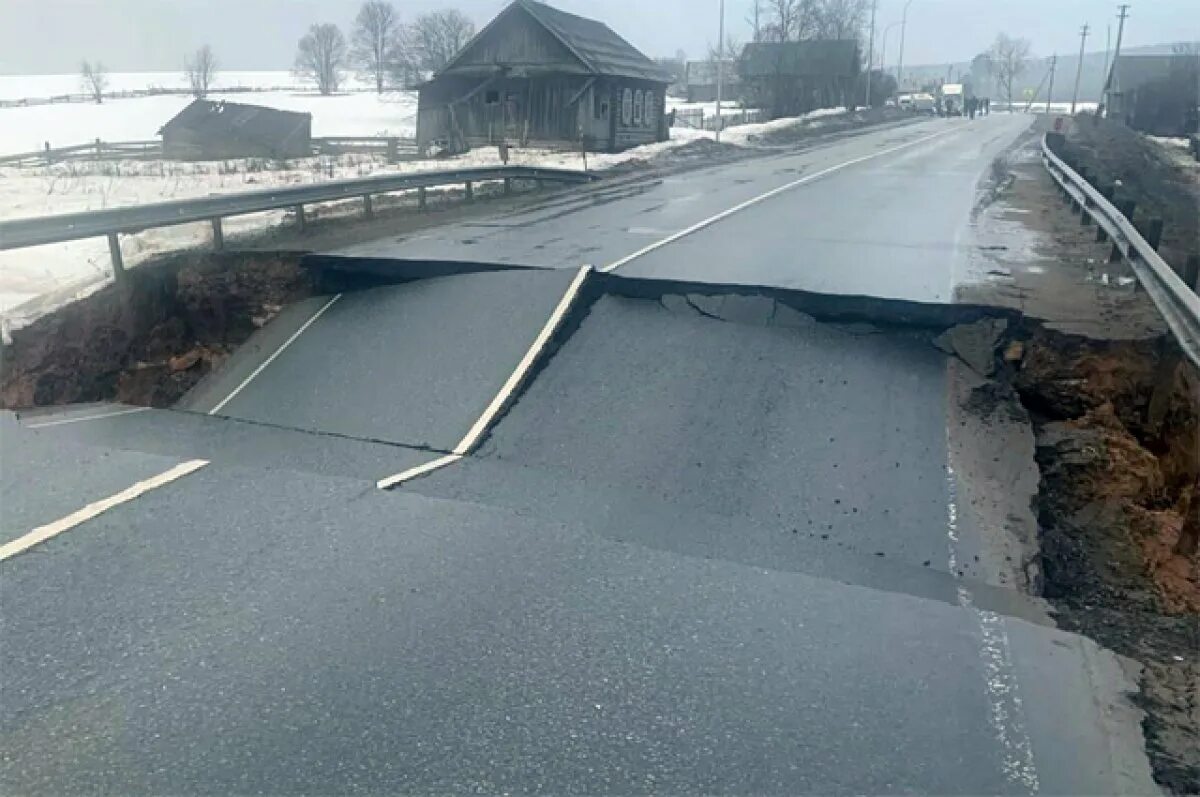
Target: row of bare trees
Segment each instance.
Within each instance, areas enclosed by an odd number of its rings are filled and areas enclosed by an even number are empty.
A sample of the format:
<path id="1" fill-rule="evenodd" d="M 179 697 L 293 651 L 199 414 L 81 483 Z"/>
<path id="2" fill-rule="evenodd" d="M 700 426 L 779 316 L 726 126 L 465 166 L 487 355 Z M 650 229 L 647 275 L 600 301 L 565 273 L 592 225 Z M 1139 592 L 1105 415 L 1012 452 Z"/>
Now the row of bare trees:
<path id="1" fill-rule="evenodd" d="M 313 83 L 322 94 L 333 94 L 338 90 L 348 72 L 354 69 L 381 93 L 390 85 L 408 85 L 426 74 L 441 70 L 475 34 L 474 22 L 457 10 L 442 10 L 422 14 L 407 25 L 402 22 L 394 6 L 386 0 L 367 0 L 359 10 L 349 42 L 336 24 L 314 24 L 299 42 L 294 67 L 296 75 Z M 214 84 L 219 64 L 211 47 L 205 44 L 185 61 L 185 74 L 193 96 L 204 98 Z M 102 102 L 109 85 L 108 72 L 102 63 L 84 60 L 80 65 L 80 78 L 85 91 L 98 103 Z"/>
<path id="2" fill-rule="evenodd" d="M 328 23 L 313 25 L 299 43 L 295 66 L 296 73 L 315 83 L 321 94 L 336 92 L 349 69 L 355 69 L 381 93 L 391 84 L 407 85 L 426 74 L 440 70 L 474 37 L 475 27 L 470 19 L 457 10 L 440 10 L 422 14 L 410 23 L 404 24 L 394 6 L 386 0 L 366 0 L 358 11 L 349 43 L 337 25 Z"/>
<path id="3" fill-rule="evenodd" d="M 198 49 L 194 55 L 185 61 L 185 72 L 192 94 L 199 99 L 205 97 L 213 84 L 217 73 L 217 61 L 210 45 L 204 45 Z M 101 104 L 109 84 L 108 70 L 101 61 L 82 60 L 80 68 L 80 78 L 83 89 L 97 104 Z"/>

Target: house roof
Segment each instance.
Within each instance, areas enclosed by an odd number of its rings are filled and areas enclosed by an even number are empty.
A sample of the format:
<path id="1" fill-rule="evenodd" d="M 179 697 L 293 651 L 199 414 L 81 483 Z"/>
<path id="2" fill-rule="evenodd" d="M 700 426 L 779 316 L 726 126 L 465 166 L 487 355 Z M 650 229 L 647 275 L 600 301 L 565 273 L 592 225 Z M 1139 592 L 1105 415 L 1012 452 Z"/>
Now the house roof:
<path id="1" fill-rule="evenodd" d="M 238 137 L 272 141 L 282 140 L 293 134 L 298 126 L 311 122 L 311 114 L 285 111 L 263 106 L 197 99 L 166 123 L 158 132 L 161 136 L 172 129 L 184 128 L 211 134 L 234 135 Z"/>
<path id="2" fill-rule="evenodd" d="M 519 9 L 527 14 L 559 41 L 594 75 L 620 76 L 666 83 L 674 81 L 672 75 L 635 48 L 604 23 L 559 10 L 534 0 L 516 0 L 478 34 L 474 41 L 484 38 L 499 19 Z M 468 44 L 441 72 L 449 71 L 472 45 Z"/>
<path id="3" fill-rule="evenodd" d="M 1132 91 L 1148 83 L 1170 77 L 1175 70 L 1189 67 L 1194 70 L 1200 70 L 1200 55 L 1176 54 L 1178 55 L 1122 55 L 1116 59 L 1106 91 Z"/>
<path id="4" fill-rule="evenodd" d="M 743 77 L 763 77 L 779 75 L 798 77 L 853 77 L 859 73 L 858 44 L 851 40 L 810 40 L 799 42 L 757 42 L 746 45 L 741 58 L 741 72 Z"/>

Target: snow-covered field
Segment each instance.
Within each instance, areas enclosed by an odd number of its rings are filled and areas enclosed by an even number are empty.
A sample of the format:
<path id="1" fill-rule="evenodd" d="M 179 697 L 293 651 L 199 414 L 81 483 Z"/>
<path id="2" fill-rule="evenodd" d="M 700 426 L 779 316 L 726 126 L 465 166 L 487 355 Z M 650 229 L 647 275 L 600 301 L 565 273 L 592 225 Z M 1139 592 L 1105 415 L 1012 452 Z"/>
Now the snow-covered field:
<path id="1" fill-rule="evenodd" d="M 37 99 L 84 92 L 78 75 L 60 74 L 56 75 L 0 75 L 0 100 Z M 215 89 L 242 88 L 311 90 L 311 86 L 306 84 L 290 71 L 218 71 L 214 84 Z M 116 92 L 161 88 L 166 89 L 187 89 L 188 85 L 184 72 L 130 72 L 126 73 L 110 73 L 107 91 Z M 343 86 L 347 89 L 367 88 L 367 84 L 348 74 Z"/>
<path id="2" fill-rule="evenodd" d="M 40 150 L 48 141 L 53 148 L 81 144 L 100 138 L 105 141 L 156 140 L 159 128 L 192 101 L 190 97 L 178 95 L 157 96 L 107 100 L 104 104 L 69 103 L 0 108 L 0 155 Z M 263 105 L 284 110 L 313 113 L 313 136 L 414 136 L 416 123 L 416 96 L 414 92 L 388 92 L 380 96 L 366 91 L 327 96 L 312 92 L 290 91 L 272 91 L 243 94 L 211 94 L 212 98 Z"/>

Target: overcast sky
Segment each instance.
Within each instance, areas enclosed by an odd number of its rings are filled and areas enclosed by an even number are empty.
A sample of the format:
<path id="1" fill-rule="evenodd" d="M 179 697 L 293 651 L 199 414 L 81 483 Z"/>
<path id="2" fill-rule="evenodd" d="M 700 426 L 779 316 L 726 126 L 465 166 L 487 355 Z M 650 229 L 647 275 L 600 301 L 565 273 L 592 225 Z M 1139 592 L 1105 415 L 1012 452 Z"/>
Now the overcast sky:
<path id="1" fill-rule="evenodd" d="M 100 59 L 113 71 L 179 70 L 185 54 L 206 42 L 213 46 L 224 69 L 288 69 L 291 65 L 297 40 L 311 22 L 334 22 L 348 29 L 361 0 L 0 0 L 0 74 L 73 73 L 82 58 Z M 1087 21 L 1095 33 L 1087 49 L 1104 50 L 1107 25 L 1112 24 L 1115 41 L 1116 2 L 1109 0 L 911 0 L 904 61 L 911 64 L 964 61 L 986 48 L 1000 30 L 1031 39 L 1036 55 L 1077 52 L 1079 27 Z M 550 0 L 559 8 L 603 20 L 649 55 L 669 55 L 680 49 L 701 58 L 709 41 L 716 41 L 718 0 Z M 1131 46 L 1200 39 L 1200 0 L 1133 0 L 1125 41 Z M 395 4 L 406 19 L 433 8 L 458 7 L 482 26 L 506 4 L 505 0 L 396 0 Z M 727 0 L 726 22 L 739 41 L 749 39 L 748 0 Z M 886 25 L 900 19 L 904 0 L 878 0 L 878 42 Z M 888 36 L 887 62 L 894 64 L 899 51 L 899 25 Z"/>

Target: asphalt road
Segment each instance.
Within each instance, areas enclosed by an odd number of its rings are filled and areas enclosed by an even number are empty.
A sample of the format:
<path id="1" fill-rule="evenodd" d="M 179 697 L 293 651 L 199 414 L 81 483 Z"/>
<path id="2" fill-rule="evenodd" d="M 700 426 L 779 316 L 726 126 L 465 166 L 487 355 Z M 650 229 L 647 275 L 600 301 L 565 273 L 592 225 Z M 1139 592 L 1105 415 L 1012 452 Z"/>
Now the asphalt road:
<path id="1" fill-rule="evenodd" d="M 0 565 L 0 789 L 7 793 L 801 793 L 1123 793 L 1152 791 L 1136 717 L 1121 694 L 1131 687 L 1113 657 L 1083 638 L 1054 630 L 1041 605 L 996 581 L 987 536 L 1004 533 L 977 515 L 960 457 L 1005 444 L 1005 428 L 966 438 L 954 419 L 954 367 L 921 330 L 821 324 L 794 312 L 734 312 L 756 301 L 636 300 L 604 295 L 573 312 L 557 345 L 473 455 L 389 492 L 375 480 L 431 461 L 453 446 L 507 380 L 575 273 L 550 270 L 450 277 L 342 296 L 296 338 L 291 337 L 327 299 L 284 315 L 177 410 L 110 415 L 114 407 L 4 420 L 4 541 L 184 460 L 210 460 L 197 472 L 128 500 Z M 535 265 L 612 264 L 655 241 L 809 174 L 870 157 L 775 195 L 621 267 L 635 273 L 791 285 L 798 283 L 940 300 L 970 239 L 970 200 L 992 157 L 1021 132 L 1022 120 L 994 117 L 976 124 L 940 121 L 858 136 L 822 148 L 564 197 L 525 214 L 372 249 L 373 253 L 501 260 L 529 255 Z M 875 201 L 885 230 L 908 230 L 893 270 L 862 276 L 887 249 L 828 220 L 806 264 L 781 236 L 824 207 L 848 225 Z M 745 251 L 724 239 L 779 232 Z M 910 201 L 884 200 L 877 188 L 904 184 Z M 245 380 L 289 339 L 293 341 L 249 382 Z"/>
<path id="2" fill-rule="evenodd" d="M 1031 117 L 1017 114 L 976 119 L 933 119 L 912 125 L 851 136 L 817 148 L 695 172 L 684 172 L 653 181 L 577 192 L 577 198 L 400 237 L 369 242 L 337 251 L 343 255 L 480 261 L 553 267 L 608 266 L 731 208 L 802 180 L 809 180 L 775 200 L 762 203 L 620 267 L 621 274 L 773 286 L 944 303 L 953 300 L 952 289 L 972 252 L 971 215 L 982 180 L 989 176 L 991 164 L 1030 127 Z"/>

